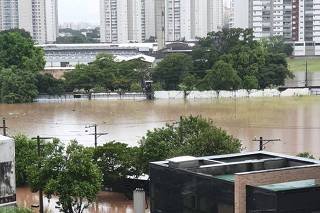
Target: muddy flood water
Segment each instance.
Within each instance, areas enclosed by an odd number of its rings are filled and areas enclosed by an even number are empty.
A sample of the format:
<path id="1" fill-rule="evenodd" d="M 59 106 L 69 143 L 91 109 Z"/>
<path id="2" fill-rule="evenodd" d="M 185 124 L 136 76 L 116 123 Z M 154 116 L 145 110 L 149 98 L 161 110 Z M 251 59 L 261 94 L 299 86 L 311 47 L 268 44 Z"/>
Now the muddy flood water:
<path id="1" fill-rule="evenodd" d="M 137 101 L 129 100 L 73 101 L 57 103 L 42 103 L 7 105 L 0 105 L 0 117 L 5 117 L 7 121 L 8 131 L 10 135 L 22 133 L 33 137 L 37 135 L 57 137 L 66 142 L 75 139 L 85 146 L 94 146 L 94 137 L 88 134 L 93 133 L 93 129 L 84 128 L 89 124 L 97 123 L 99 132 L 108 132 L 108 135 L 100 137 L 98 141 L 100 145 L 108 141 L 116 140 L 133 146 L 137 145 L 139 140 L 151 129 L 164 126 L 166 122 L 172 122 L 178 120 L 181 115 L 201 115 L 206 118 L 210 118 L 218 125 L 241 140 L 243 144 L 243 151 L 252 151 L 257 150 L 258 144 L 251 141 L 256 137 L 273 138 L 278 138 L 282 141 L 268 144 L 265 150 L 289 154 L 296 154 L 302 152 L 310 152 L 320 158 L 320 96 L 307 97 L 271 98 L 234 99 L 190 100 L 192 101 L 176 100 Z"/>
<path id="2" fill-rule="evenodd" d="M 90 206 L 86 212 L 95 213 L 133 213 L 133 208 L 132 201 L 128 200 L 124 195 L 117 193 L 104 192 L 100 192 L 97 197 L 96 202 Z M 38 193 L 31 193 L 29 188 L 17 188 L 17 202 L 18 206 L 27 208 L 31 208 L 31 205 L 38 204 Z M 60 211 L 55 208 L 55 202 L 58 201 L 54 198 L 52 198 L 49 203 L 48 199 L 44 199 L 45 213 L 57 213 Z M 38 208 L 33 208 L 33 212 L 39 212 Z"/>
<path id="3" fill-rule="evenodd" d="M 137 145 L 139 140 L 151 129 L 164 126 L 166 122 L 174 122 L 182 115 L 200 115 L 211 119 L 219 126 L 241 140 L 243 144 L 243 151 L 256 151 L 259 145 L 251 140 L 261 136 L 267 139 L 278 138 L 282 141 L 268 144 L 265 150 L 294 155 L 301 152 L 309 152 L 320 158 L 320 96 L 313 97 L 265 98 L 222 99 L 196 100 L 158 100 L 154 101 L 114 100 L 88 101 L 74 101 L 54 103 L 41 103 L 6 105 L 0 105 L 0 117 L 5 117 L 7 121 L 8 131 L 11 136 L 21 133 L 34 137 L 35 135 L 56 137 L 67 143 L 70 139 L 75 139 L 85 146 L 94 146 L 94 137 L 88 134 L 93 133 L 93 129 L 84 128 L 89 124 L 97 123 L 99 132 L 108 132 L 109 134 L 99 138 L 99 144 L 114 140 L 127 143 L 132 146 Z M 108 193 L 100 193 L 96 203 L 88 212 L 132 213 L 132 202 L 120 194 Z M 19 189 L 17 196 L 18 204 L 27 207 L 37 202 L 36 194 L 32 194 L 26 189 Z M 53 213 L 58 211 L 54 207 L 55 200 L 51 200 L 49 207 Z"/>

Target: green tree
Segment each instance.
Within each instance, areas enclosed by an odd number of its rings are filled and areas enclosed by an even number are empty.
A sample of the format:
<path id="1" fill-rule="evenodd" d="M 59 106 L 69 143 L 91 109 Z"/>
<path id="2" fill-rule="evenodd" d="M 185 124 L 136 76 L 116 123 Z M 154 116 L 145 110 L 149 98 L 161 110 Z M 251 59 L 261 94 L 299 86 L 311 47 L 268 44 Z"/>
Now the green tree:
<path id="1" fill-rule="evenodd" d="M 54 141 L 50 154 L 41 157 L 41 168 L 39 169 L 37 164 L 31 165 L 28 170 L 28 179 L 33 191 L 37 191 L 40 188 L 44 189 L 44 192 L 49 199 L 53 196 L 57 196 L 58 200 L 57 205 L 60 211 L 67 213 L 82 213 L 96 198 L 97 193 L 101 189 L 102 177 L 101 173 L 97 165 L 92 162 L 92 153 L 82 146 L 77 144 L 77 142 L 73 141 L 66 147 L 57 141 Z"/>
<path id="2" fill-rule="evenodd" d="M 43 50 L 41 48 L 35 47 L 33 42 L 29 34 L 22 30 L 15 29 L 11 30 L 0 32 L 0 102 L 11 103 L 31 102 L 38 94 L 36 83 L 36 75 L 43 70 L 45 63 Z"/>
<path id="3" fill-rule="evenodd" d="M 178 85 L 180 84 L 187 74 L 193 71 L 193 66 L 192 59 L 189 55 L 178 53 L 174 53 L 176 54 L 170 54 L 165 57 L 161 62 L 159 62 L 154 70 L 153 74 L 153 78 L 156 82 L 160 82 L 163 89 L 168 90 L 177 90 L 179 89 Z"/>
<path id="4" fill-rule="evenodd" d="M 190 116 L 188 117 L 181 117 L 180 121 L 173 124 L 168 124 L 164 127 L 155 129 L 152 131 L 148 131 L 145 137 L 140 142 L 139 162 L 142 167 L 143 172 L 148 173 L 148 162 L 163 160 L 173 157 L 184 155 L 200 156 L 233 153 L 239 152 L 241 149 L 241 145 L 240 141 L 227 134 L 225 131 L 215 126 L 211 120 L 205 119 L 199 116 L 194 117 Z"/>
<path id="5" fill-rule="evenodd" d="M 262 45 L 264 45 L 268 50 L 271 53 L 277 54 L 282 53 L 286 55 L 287 56 L 291 56 L 293 52 L 294 48 L 293 50 L 292 44 L 287 43 L 282 36 L 272 36 L 274 37 L 266 38 L 261 40 Z"/>
<path id="6" fill-rule="evenodd" d="M 26 136 L 22 135 L 18 135 L 14 137 L 15 145 L 16 168 L 16 182 L 17 186 L 22 186 L 27 184 L 27 172 L 28 166 L 36 163 L 38 158 L 37 157 L 37 144 L 35 140 L 28 139 Z"/>
<path id="7" fill-rule="evenodd" d="M 255 76 L 247 75 L 249 76 L 244 76 L 243 81 L 243 88 L 247 90 L 248 91 L 249 91 L 253 89 L 258 89 L 258 87 L 259 87 L 257 78 Z"/>
<path id="8" fill-rule="evenodd" d="M 64 81 L 60 79 L 55 79 L 51 74 L 47 74 L 47 73 L 45 74 L 38 74 L 37 77 L 37 86 L 39 93 L 43 93 L 51 95 L 63 95 L 65 92 L 65 88 Z"/>
<path id="9" fill-rule="evenodd" d="M 209 88 L 215 90 L 234 90 L 240 88 L 241 82 L 241 80 L 237 73 L 232 67 L 232 65 L 223 61 L 218 61 L 214 66 L 207 74 L 205 77 L 207 83 Z"/>
<path id="10" fill-rule="evenodd" d="M 315 158 L 311 153 L 307 152 L 302 152 L 304 153 L 300 153 L 296 156 L 300 157 L 312 159 L 316 159 Z"/>
<path id="11" fill-rule="evenodd" d="M 129 176 L 139 176 L 139 174 L 135 160 L 136 159 L 135 152 L 136 148 L 132 148 L 125 144 L 117 142 L 110 142 L 98 147 L 93 151 L 93 158 L 94 160 L 101 170 L 103 174 L 103 180 L 104 186 L 108 186 L 111 187 L 115 184 L 126 179 L 128 175 Z"/>

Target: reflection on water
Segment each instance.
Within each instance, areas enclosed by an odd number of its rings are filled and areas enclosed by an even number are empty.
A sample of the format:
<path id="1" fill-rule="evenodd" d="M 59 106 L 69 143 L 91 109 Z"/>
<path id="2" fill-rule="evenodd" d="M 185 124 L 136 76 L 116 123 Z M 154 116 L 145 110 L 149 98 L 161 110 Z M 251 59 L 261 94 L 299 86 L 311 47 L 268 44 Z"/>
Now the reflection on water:
<path id="1" fill-rule="evenodd" d="M 97 197 L 97 201 L 85 212 L 96 213 L 133 213 L 133 208 L 132 201 L 128 200 L 124 195 L 117 193 L 104 192 L 100 192 Z M 17 188 L 17 200 L 18 206 L 23 207 L 30 208 L 34 204 L 38 204 L 38 194 L 30 192 L 29 188 Z M 59 211 L 55 207 L 55 202 L 58 201 L 54 198 L 52 198 L 49 203 L 47 199 L 44 199 L 44 205 L 47 213 L 58 213 Z M 35 213 L 37 209 L 34 209 Z"/>
<path id="2" fill-rule="evenodd" d="M 131 145 L 137 145 L 137 141 L 150 129 L 163 126 L 167 122 L 179 119 L 180 115 L 201 115 L 212 119 L 218 125 L 225 129 L 230 133 L 242 140 L 244 147 L 244 151 L 258 150 L 258 145 L 250 140 L 260 136 L 267 138 L 280 138 L 282 142 L 271 143 L 266 148 L 267 150 L 290 154 L 308 151 L 320 157 L 320 146 L 319 142 L 320 134 L 320 96 L 314 97 L 267 98 L 237 99 L 223 99 L 191 100 L 187 101 L 179 100 L 133 101 L 120 100 L 108 101 L 81 101 L 75 102 L 19 104 L 15 105 L 0 105 L 0 116 L 6 116 L 10 134 L 16 134 L 20 132 L 33 136 L 39 135 L 44 136 L 54 136 L 60 138 L 65 142 L 75 138 L 82 144 L 93 147 L 94 139 L 91 134 L 92 129 L 86 132 L 85 125 L 89 123 L 98 123 L 98 132 L 108 132 L 109 134 L 98 139 L 100 144 L 113 140 L 127 143 Z"/>

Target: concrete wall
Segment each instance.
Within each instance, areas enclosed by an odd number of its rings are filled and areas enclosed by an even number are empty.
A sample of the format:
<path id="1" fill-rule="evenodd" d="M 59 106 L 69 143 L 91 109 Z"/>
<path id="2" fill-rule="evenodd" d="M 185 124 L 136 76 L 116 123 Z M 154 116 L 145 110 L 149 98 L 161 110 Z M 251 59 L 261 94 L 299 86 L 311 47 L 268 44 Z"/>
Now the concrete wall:
<path id="1" fill-rule="evenodd" d="M 214 99 L 219 97 L 220 98 L 238 98 L 251 97 L 249 98 L 258 97 L 279 97 L 298 96 L 302 96 L 311 95 L 309 89 L 288 89 L 282 92 L 281 92 L 276 89 L 266 89 L 264 90 L 251 90 L 249 93 L 247 90 L 225 91 L 220 91 L 218 96 L 217 91 L 192 91 L 188 93 L 187 99 Z M 184 92 L 182 91 L 156 91 L 155 94 L 155 98 L 158 99 L 183 99 L 184 97 Z"/>
<path id="2" fill-rule="evenodd" d="M 16 192 L 15 171 L 15 145 L 13 139 L 6 137 L 0 135 L 0 207 L 4 205 L 10 204 L 15 202 L 16 198 Z"/>
<path id="3" fill-rule="evenodd" d="M 263 172 L 264 171 L 253 173 L 242 173 L 235 175 L 235 213 L 246 213 L 246 186 L 248 185 L 255 186 L 271 184 L 285 182 L 296 181 L 308 179 L 320 179 L 320 165 L 311 165 L 313 166 L 304 167 L 288 168 L 271 171 Z"/>

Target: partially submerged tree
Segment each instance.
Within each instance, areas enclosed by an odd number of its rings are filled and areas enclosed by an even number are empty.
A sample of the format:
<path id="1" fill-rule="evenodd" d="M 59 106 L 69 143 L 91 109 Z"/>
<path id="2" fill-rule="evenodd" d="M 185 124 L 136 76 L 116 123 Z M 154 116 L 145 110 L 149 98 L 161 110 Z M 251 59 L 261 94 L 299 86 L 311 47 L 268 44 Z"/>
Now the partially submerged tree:
<path id="1" fill-rule="evenodd" d="M 58 200 L 57 205 L 61 212 L 68 213 L 82 213 L 96 198 L 97 194 L 101 188 L 102 176 L 100 171 L 97 165 L 92 162 L 92 153 L 82 146 L 77 144 L 77 142 L 73 141 L 65 148 L 59 141 L 55 141 L 50 146 L 51 150 L 50 154 L 40 157 L 41 166 L 40 169 L 38 163 L 30 166 L 28 172 L 28 180 L 34 192 L 42 188 L 49 199 L 53 196 L 57 196 Z"/>
<path id="2" fill-rule="evenodd" d="M 140 146 L 139 161 L 142 167 L 143 172 L 148 173 L 148 162 L 164 160 L 173 157 L 184 155 L 201 156 L 234 153 L 240 152 L 241 148 L 241 144 L 239 140 L 230 135 L 225 131 L 215 126 L 212 120 L 205 119 L 199 116 L 190 116 L 188 117 L 181 117 L 180 121 L 173 124 L 168 124 L 162 128 L 157 128 L 151 131 L 148 131 L 145 137 L 140 142 Z"/>

